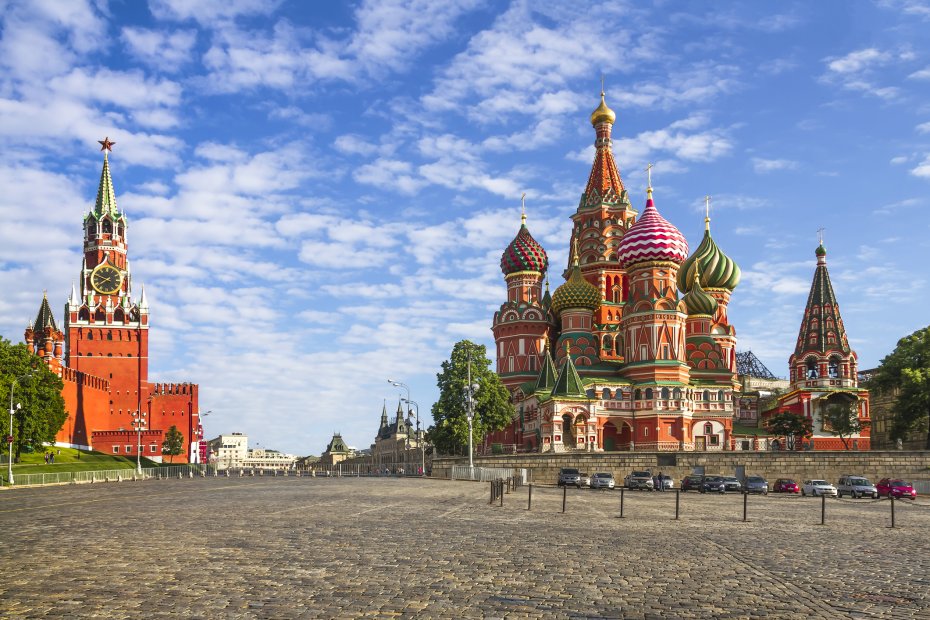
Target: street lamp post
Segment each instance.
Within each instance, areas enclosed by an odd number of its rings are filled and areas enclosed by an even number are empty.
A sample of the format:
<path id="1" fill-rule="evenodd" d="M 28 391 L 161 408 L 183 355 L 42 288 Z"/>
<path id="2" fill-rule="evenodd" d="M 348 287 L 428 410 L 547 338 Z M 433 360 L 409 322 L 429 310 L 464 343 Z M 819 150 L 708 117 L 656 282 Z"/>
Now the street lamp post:
<path id="1" fill-rule="evenodd" d="M 205 436 L 203 426 L 203 418 L 213 412 L 209 410 L 205 412 L 198 412 L 198 427 L 197 429 L 198 441 L 196 449 L 194 462 L 203 465 L 205 464 L 201 461 L 201 451 L 202 443 L 205 443 Z M 209 461 L 208 457 L 206 461 Z M 206 464 L 208 466 L 208 462 Z"/>
<path id="2" fill-rule="evenodd" d="M 467 383 L 463 390 L 466 403 L 466 412 L 469 429 L 469 466 L 471 470 L 474 467 L 473 462 L 473 429 L 474 407 L 474 396 L 479 387 L 477 383 L 472 384 L 471 375 L 471 353 L 469 350 L 468 357 L 468 366 Z"/>
<path id="3" fill-rule="evenodd" d="M 420 476 L 425 474 L 425 450 L 422 438 L 420 435 L 420 427 L 418 409 L 418 403 L 410 400 L 405 400 L 408 404 L 408 425 L 409 423 L 409 406 L 412 405 L 415 407 L 416 417 L 416 434 L 418 446 L 421 452 Z"/>
<path id="4" fill-rule="evenodd" d="M 146 429 L 146 413 L 141 410 L 141 402 L 140 406 L 136 413 L 132 415 L 132 426 L 136 429 L 137 435 L 137 474 L 142 475 L 141 460 L 141 432 Z"/>
<path id="5" fill-rule="evenodd" d="M 13 429 L 14 411 L 21 410 L 21 406 L 18 402 L 14 409 L 14 394 L 15 388 L 20 380 L 30 377 L 33 373 L 29 373 L 13 379 L 10 390 L 10 407 L 9 412 L 10 416 L 9 423 L 9 433 L 7 438 L 8 448 L 8 484 L 12 486 L 14 483 L 14 479 L 12 469 L 12 446 L 14 438 Z"/>

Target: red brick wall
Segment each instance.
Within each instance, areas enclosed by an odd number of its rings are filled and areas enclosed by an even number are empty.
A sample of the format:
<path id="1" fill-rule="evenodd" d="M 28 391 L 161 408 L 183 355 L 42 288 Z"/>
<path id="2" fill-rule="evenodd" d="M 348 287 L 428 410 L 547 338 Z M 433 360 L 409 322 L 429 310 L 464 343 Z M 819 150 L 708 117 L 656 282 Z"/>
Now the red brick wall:
<path id="1" fill-rule="evenodd" d="M 109 428 L 109 383 L 98 377 L 90 376 L 63 366 L 60 373 L 64 386 L 62 392 L 68 417 L 56 437 L 56 442 L 62 444 L 87 447 L 91 445 L 91 435 L 94 430 Z"/>
<path id="2" fill-rule="evenodd" d="M 150 427 L 161 429 L 165 432 L 174 424 L 184 437 L 182 453 L 177 456 L 164 458 L 177 463 L 187 463 L 190 459 L 190 442 L 198 440 L 196 424 L 197 420 L 192 414 L 199 411 L 199 390 L 197 384 L 149 384 L 151 398 L 149 420 Z"/>
<path id="3" fill-rule="evenodd" d="M 131 431 L 96 431 L 92 433 L 93 449 L 99 452 L 129 457 L 137 457 L 137 432 Z M 141 433 L 142 456 L 152 459 L 157 460 L 162 456 L 161 450 L 163 439 L 163 430 L 148 430 Z M 150 449 L 153 444 L 156 450 Z"/>

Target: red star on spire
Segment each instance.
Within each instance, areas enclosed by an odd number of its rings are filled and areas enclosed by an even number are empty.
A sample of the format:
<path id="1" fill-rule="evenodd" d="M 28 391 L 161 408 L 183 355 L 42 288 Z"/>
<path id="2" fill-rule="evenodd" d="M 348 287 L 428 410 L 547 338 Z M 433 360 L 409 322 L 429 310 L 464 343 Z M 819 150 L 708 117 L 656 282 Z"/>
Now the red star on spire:
<path id="1" fill-rule="evenodd" d="M 101 144 L 101 151 L 112 151 L 112 147 L 116 144 L 114 141 L 110 141 L 108 137 L 104 137 L 106 138 L 102 141 L 98 141 L 99 144 Z"/>

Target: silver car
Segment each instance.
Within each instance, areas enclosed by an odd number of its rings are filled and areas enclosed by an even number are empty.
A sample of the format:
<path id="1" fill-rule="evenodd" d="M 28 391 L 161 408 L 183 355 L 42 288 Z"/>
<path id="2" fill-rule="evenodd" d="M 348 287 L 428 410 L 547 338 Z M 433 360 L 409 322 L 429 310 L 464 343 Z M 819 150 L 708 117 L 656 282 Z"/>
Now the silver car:
<path id="1" fill-rule="evenodd" d="M 595 489 L 614 489 L 616 484 L 613 476 L 609 473 L 596 473 L 591 477 L 590 488 Z"/>
<path id="2" fill-rule="evenodd" d="M 853 475 L 844 475 L 839 480 L 837 486 L 837 491 L 838 497 L 842 497 L 847 494 L 853 498 L 868 497 L 875 499 L 879 497 L 877 488 L 865 477 Z"/>

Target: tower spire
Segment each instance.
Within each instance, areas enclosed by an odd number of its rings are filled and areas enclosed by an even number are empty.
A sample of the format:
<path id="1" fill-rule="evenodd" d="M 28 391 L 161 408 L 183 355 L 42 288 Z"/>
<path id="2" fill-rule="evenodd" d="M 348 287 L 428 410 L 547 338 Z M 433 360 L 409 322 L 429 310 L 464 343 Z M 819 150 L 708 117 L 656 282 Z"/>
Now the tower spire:
<path id="1" fill-rule="evenodd" d="M 706 194 L 705 199 L 705 230 L 709 232 L 709 222 L 710 224 L 709 212 L 711 196 Z"/>
<path id="2" fill-rule="evenodd" d="M 112 151 L 112 146 L 116 144 L 107 137 L 103 140 L 98 142 L 102 145 L 100 150 L 104 152 L 104 161 L 94 209 L 94 215 L 99 218 L 107 214 L 115 216 L 118 211 L 108 161 L 108 153 Z"/>
<path id="3" fill-rule="evenodd" d="M 526 225 L 526 211 L 525 204 L 526 192 L 523 192 L 521 196 L 521 225 Z"/>

